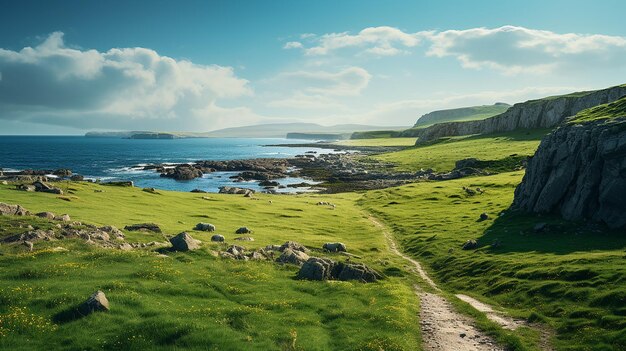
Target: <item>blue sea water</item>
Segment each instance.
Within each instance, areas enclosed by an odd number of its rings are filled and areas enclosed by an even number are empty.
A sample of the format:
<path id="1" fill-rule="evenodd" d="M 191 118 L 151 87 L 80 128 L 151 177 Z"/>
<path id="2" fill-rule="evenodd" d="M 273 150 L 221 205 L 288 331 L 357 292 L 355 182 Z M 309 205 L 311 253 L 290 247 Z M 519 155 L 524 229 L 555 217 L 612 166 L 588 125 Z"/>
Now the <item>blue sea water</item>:
<path id="1" fill-rule="evenodd" d="M 203 175 L 205 177 L 187 181 L 178 181 L 168 178 L 161 178 L 157 172 L 139 170 L 133 167 L 142 164 L 169 163 L 183 163 L 201 160 L 226 160 L 260 158 L 288 158 L 311 150 L 327 154 L 331 150 L 306 147 L 267 147 L 262 145 L 303 143 L 311 141 L 284 139 L 218 138 L 178 139 L 170 140 L 149 140 L 110 138 L 89 138 L 81 136 L 0 136 L 0 168 L 8 170 L 69 168 L 75 173 L 94 179 L 105 181 L 116 180 L 133 180 L 136 186 L 181 191 L 189 191 L 196 188 L 215 193 L 220 186 L 230 185 L 261 190 L 256 182 L 233 183 L 228 177 L 236 173 L 218 172 Z M 304 179 L 296 178 L 286 178 L 278 180 L 281 184 L 300 183 Z M 288 188 L 279 191 L 295 191 Z"/>

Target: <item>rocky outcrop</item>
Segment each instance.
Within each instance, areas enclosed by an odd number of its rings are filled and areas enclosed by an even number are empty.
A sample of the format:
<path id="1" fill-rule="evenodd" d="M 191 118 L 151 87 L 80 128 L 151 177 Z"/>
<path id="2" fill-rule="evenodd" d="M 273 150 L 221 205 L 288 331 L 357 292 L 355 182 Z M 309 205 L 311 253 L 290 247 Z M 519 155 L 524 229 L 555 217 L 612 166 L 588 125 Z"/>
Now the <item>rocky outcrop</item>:
<path id="1" fill-rule="evenodd" d="M 569 220 L 578 220 L 587 219 L 606 223 L 611 228 L 626 228 L 626 165 L 626 116 L 606 121 L 598 121 L 580 125 L 566 125 L 556 130 L 543 139 L 534 157 L 529 161 L 527 170 L 522 182 L 515 191 L 514 206 L 522 210 L 539 213 L 557 213 Z"/>
<path id="2" fill-rule="evenodd" d="M 190 251 L 198 249 L 200 246 L 200 241 L 193 238 L 186 232 L 183 232 L 169 239 L 172 245 L 172 249 L 178 251 Z"/>
<path id="3" fill-rule="evenodd" d="M 380 274 L 366 265 L 361 263 L 348 263 L 338 262 L 325 258 L 312 257 L 303 263 L 297 275 L 297 279 L 316 280 L 340 280 L 344 281 L 355 280 L 363 282 L 374 282 L 383 277 Z"/>
<path id="4" fill-rule="evenodd" d="M 532 100 L 514 105 L 505 112 L 496 116 L 482 120 L 474 121 L 442 123 L 420 129 L 411 129 L 404 132 L 407 136 L 418 137 L 417 143 L 428 142 L 442 137 L 507 132 L 519 129 L 551 128 L 557 126 L 567 118 L 572 116 L 584 109 L 614 101 L 626 95 L 626 85 L 591 92 L 577 93 L 555 97 L 550 97 L 538 100 Z"/>

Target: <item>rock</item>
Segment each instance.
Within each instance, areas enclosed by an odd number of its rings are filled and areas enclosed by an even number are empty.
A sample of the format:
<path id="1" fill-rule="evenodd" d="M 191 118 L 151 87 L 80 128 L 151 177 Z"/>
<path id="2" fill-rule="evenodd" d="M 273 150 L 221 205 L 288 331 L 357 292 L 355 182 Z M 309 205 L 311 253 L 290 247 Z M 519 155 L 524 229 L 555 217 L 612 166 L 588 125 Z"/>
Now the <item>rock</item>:
<path id="1" fill-rule="evenodd" d="M 316 280 L 320 280 L 318 281 L 333 279 L 333 269 L 335 265 L 335 262 L 329 259 L 323 258 L 312 257 L 305 261 L 297 274 L 297 279 Z"/>
<path id="2" fill-rule="evenodd" d="M 9 183 L 5 180 L 4 180 L 0 182 L 0 184 L 4 185 L 8 185 Z"/>
<path id="3" fill-rule="evenodd" d="M 252 237 L 248 236 L 245 236 L 241 237 L 237 237 L 233 240 L 244 241 L 254 241 L 256 240 Z"/>
<path id="4" fill-rule="evenodd" d="M 253 232 L 248 228 L 246 227 L 240 227 L 234 232 L 237 234 L 248 234 Z"/>
<path id="5" fill-rule="evenodd" d="M 72 171 L 69 169 L 58 169 L 53 172 L 54 175 L 62 177 L 68 177 L 72 175 Z"/>
<path id="6" fill-rule="evenodd" d="M 129 251 L 133 250 L 133 248 L 130 244 L 126 243 L 123 243 L 119 245 L 118 248 L 119 249 L 123 251 Z"/>
<path id="7" fill-rule="evenodd" d="M 34 244 L 32 242 L 28 241 L 24 241 L 23 243 L 25 247 L 26 246 L 28 251 L 33 251 Z"/>
<path id="8" fill-rule="evenodd" d="M 149 188 L 143 188 L 142 191 L 147 192 L 153 194 L 159 194 L 157 190 L 156 189 L 152 187 L 147 187 Z"/>
<path id="9" fill-rule="evenodd" d="M 34 186 L 35 186 L 36 191 L 44 191 L 52 189 L 53 187 L 45 182 L 41 181 L 37 181 L 32 184 Z"/>
<path id="10" fill-rule="evenodd" d="M 99 229 L 99 230 L 107 233 L 112 237 L 115 239 L 123 240 L 125 237 L 124 233 L 114 226 L 103 226 L 97 229 Z"/>
<path id="11" fill-rule="evenodd" d="M 612 229 L 626 228 L 626 166 L 626 118 L 622 117 L 609 120 L 603 120 L 582 124 L 569 124 L 557 129 L 543 139 L 535 155 L 529 160 L 526 172 L 522 181 L 516 189 L 513 206 L 527 212 L 560 214 L 565 220 L 590 220 L 604 223 Z M 611 104 L 595 109 L 608 108 L 610 114 Z M 619 102 L 626 103 L 622 98 Z"/>
<path id="12" fill-rule="evenodd" d="M 282 245 L 280 246 L 279 251 L 284 251 L 288 249 L 290 249 L 296 251 L 305 252 L 305 253 L 309 251 L 306 247 L 296 242 L 292 241 L 287 241 Z"/>
<path id="13" fill-rule="evenodd" d="M 200 222 L 202 223 L 198 223 L 194 228 L 194 230 L 212 232 L 216 230 L 216 228 L 213 224 Z"/>
<path id="14" fill-rule="evenodd" d="M 364 264 L 360 263 L 338 263 L 337 267 L 335 267 L 336 271 L 336 279 L 345 281 L 352 280 L 357 280 L 363 282 L 374 282 L 383 277 L 380 274 Z"/>
<path id="15" fill-rule="evenodd" d="M 70 222 L 71 220 L 70 216 L 68 214 L 64 214 L 60 216 L 55 216 L 55 220 L 66 222 Z"/>
<path id="16" fill-rule="evenodd" d="M 338 242 L 334 242 L 336 243 L 325 243 L 322 248 L 327 251 L 332 252 L 346 252 L 347 250 L 345 244 Z"/>
<path id="17" fill-rule="evenodd" d="M 213 242 L 223 242 L 225 241 L 225 237 L 223 235 L 215 234 L 216 235 L 212 235 L 211 240 Z"/>
<path id="18" fill-rule="evenodd" d="M 290 264 L 301 265 L 309 259 L 309 255 L 304 252 L 290 249 L 291 248 L 287 248 L 283 250 L 281 255 L 276 259 L 277 262 L 285 264 L 286 263 Z"/>
<path id="19" fill-rule="evenodd" d="M 465 250 L 470 250 L 478 248 L 478 244 L 476 240 L 468 240 L 462 245 L 462 249 Z"/>
<path id="20" fill-rule="evenodd" d="M 197 168 L 192 165 L 184 164 L 180 164 L 173 168 L 169 168 L 164 170 L 165 172 L 160 175 L 162 177 L 166 177 L 173 178 L 177 180 L 191 180 L 197 178 L 203 177 L 203 172 L 198 168 Z"/>
<path id="21" fill-rule="evenodd" d="M 30 212 L 24 208 L 19 205 L 12 205 L 4 203 L 0 203 L 0 215 L 11 215 L 22 216 L 26 216 L 30 215 Z"/>
<path id="22" fill-rule="evenodd" d="M 200 247 L 200 241 L 193 239 L 187 232 L 182 232 L 175 236 L 170 239 L 170 243 L 172 244 L 172 248 L 177 251 L 186 251 L 195 250 Z"/>
<path id="23" fill-rule="evenodd" d="M 102 291 L 99 290 L 94 293 L 84 302 L 78 307 L 78 312 L 85 316 L 94 312 L 103 311 L 109 311 L 109 302 L 105 295 Z"/>
<path id="24" fill-rule="evenodd" d="M 244 247 L 236 245 L 232 245 L 228 247 L 226 251 L 227 252 L 231 254 L 236 256 L 238 255 L 242 255 L 244 254 L 246 250 Z"/>
<path id="25" fill-rule="evenodd" d="M 224 186 L 219 188 L 219 193 L 226 194 L 240 194 L 244 195 L 253 194 L 255 193 L 255 191 L 251 189 L 234 187 Z"/>
<path id="26" fill-rule="evenodd" d="M 200 189 L 194 189 L 190 191 L 193 193 L 206 193 L 208 192 Z"/>
<path id="27" fill-rule="evenodd" d="M 538 232 L 537 233 L 545 231 L 547 227 L 547 223 L 543 222 L 539 223 L 537 223 L 533 228 L 534 232 Z"/>
<path id="28" fill-rule="evenodd" d="M 264 180 L 260 182 L 259 181 L 259 186 L 264 187 L 278 187 L 280 184 L 276 181 Z"/>
<path id="29" fill-rule="evenodd" d="M 36 190 L 35 186 L 31 185 L 23 184 L 18 184 L 20 185 L 16 185 L 16 189 L 19 190 L 23 191 L 32 192 L 36 191 Z"/>
<path id="30" fill-rule="evenodd" d="M 34 215 L 41 218 L 43 218 L 51 220 L 55 219 L 55 214 L 51 212 L 40 212 Z"/>
<path id="31" fill-rule="evenodd" d="M 134 187 L 134 182 L 132 181 L 114 181 L 110 182 L 102 183 L 102 185 L 112 186 L 129 187 Z"/>
<path id="32" fill-rule="evenodd" d="M 74 176 L 73 174 L 70 178 L 71 181 L 84 181 L 84 176 L 76 174 Z"/>
<path id="33" fill-rule="evenodd" d="M 479 217 L 479 218 L 480 221 L 484 221 L 488 219 L 489 219 L 489 215 L 486 213 L 481 213 Z"/>
<path id="34" fill-rule="evenodd" d="M 137 224 L 129 225 L 125 226 L 124 229 L 130 231 L 150 231 L 160 233 L 162 232 L 160 228 L 157 224 L 153 223 L 140 223 L 142 224 Z"/>
<path id="35" fill-rule="evenodd" d="M 268 245 L 263 249 L 266 251 L 281 251 L 281 246 L 279 245 Z"/>

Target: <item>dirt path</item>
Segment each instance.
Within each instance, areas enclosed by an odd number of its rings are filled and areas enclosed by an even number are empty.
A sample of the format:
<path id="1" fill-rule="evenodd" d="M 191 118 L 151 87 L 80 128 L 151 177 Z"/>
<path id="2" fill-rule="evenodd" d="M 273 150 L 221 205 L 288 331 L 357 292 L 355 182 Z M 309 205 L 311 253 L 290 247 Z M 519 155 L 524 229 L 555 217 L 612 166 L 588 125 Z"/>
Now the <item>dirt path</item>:
<path id="1" fill-rule="evenodd" d="M 457 312 L 446 299 L 437 294 L 424 292 L 416 286 L 416 293 L 420 298 L 420 321 L 425 351 L 446 350 L 472 351 L 495 350 L 504 350 L 489 336 L 477 329 L 470 318 Z M 417 261 L 399 251 L 396 244 L 387 228 L 373 216 L 369 216 L 369 220 L 383 233 L 392 252 L 410 263 L 425 282 L 437 291 L 441 291 Z M 491 307 L 481 303 L 483 308 L 495 311 Z"/>

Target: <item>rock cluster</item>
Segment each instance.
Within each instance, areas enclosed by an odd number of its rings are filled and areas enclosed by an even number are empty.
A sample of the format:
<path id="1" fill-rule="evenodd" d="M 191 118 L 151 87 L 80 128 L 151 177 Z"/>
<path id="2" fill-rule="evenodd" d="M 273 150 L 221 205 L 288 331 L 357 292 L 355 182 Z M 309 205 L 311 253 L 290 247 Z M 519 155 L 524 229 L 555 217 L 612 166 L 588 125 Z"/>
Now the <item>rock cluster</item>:
<path id="1" fill-rule="evenodd" d="M 311 257 L 302 265 L 297 275 L 297 279 L 318 280 L 343 280 L 341 281 L 355 280 L 363 282 L 374 282 L 383 277 L 380 274 L 366 265 L 361 263 L 350 263 L 336 262 L 330 259 L 325 258 Z"/>
<path id="2" fill-rule="evenodd" d="M 626 228 L 626 154 L 626 118 L 618 118 L 610 121 L 601 121 L 578 125 L 569 125 L 559 128 L 543 139 L 535 155 L 529 162 L 525 176 L 515 192 L 514 206 L 525 211 L 540 213 L 556 213 L 569 220 L 578 220 L 587 219 L 604 223 L 612 228 Z"/>
<path id="3" fill-rule="evenodd" d="M 251 189 L 235 187 L 224 186 L 219 188 L 219 193 L 226 194 L 241 194 L 246 195 L 253 194 L 256 192 L 255 191 Z"/>
<path id="4" fill-rule="evenodd" d="M 125 226 L 124 229 L 130 231 L 150 231 L 158 233 L 162 232 L 161 228 L 156 224 L 154 223 L 140 223 L 142 224 L 137 224 L 129 225 Z"/>

